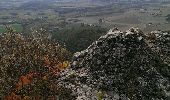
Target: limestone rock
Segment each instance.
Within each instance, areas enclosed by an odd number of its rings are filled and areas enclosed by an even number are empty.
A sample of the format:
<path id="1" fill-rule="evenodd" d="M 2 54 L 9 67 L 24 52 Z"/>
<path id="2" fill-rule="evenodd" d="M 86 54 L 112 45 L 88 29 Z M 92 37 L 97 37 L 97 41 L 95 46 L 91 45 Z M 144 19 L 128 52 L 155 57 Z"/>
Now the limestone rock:
<path id="1" fill-rule="evenodd" d="M 111 100 L 163 100 L 167 99 L 170 94 L 170 84 L 168 76 L 163 72 L 169 72 L 169 65 L 164 63 L 167 62 L 161 58 L 155 51 L 155 48 L 158 48 L 163 51 L 162 55 L 169 55 L 169 49 L 170 38 L 168 33 L 163 33 L 156 35 L 156 42 L 151 47 L 146 36 L 142 31 L 138 29 L 133 28 L 125 32 L 122 32 L 117 29 L 109 31 L 106 35 L 102 36 L 85 50 L 77 53 L 74 55 L 73 60 L 71 65 L 68 69 L 61 73 L 60 77 L 58 79 L 59 83 L 72 90 L 73 94 L 71 95 L 77 96 L 77 100 L 97 100 L 95 99 Z M 166 69 L 159 70 L 164 67 Z"/>

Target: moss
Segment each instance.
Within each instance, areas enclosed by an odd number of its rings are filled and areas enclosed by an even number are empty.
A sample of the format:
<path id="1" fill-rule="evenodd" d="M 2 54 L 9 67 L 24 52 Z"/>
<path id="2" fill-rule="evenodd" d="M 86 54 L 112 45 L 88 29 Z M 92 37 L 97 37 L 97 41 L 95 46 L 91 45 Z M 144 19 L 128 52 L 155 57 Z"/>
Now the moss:
<path id="1" fill-rule="evenodd" d="M 103 100 L 105 95 L 105 92 L 101 90 L 99 92 L 98 90 L 97 96 L 98 100 Z"/>

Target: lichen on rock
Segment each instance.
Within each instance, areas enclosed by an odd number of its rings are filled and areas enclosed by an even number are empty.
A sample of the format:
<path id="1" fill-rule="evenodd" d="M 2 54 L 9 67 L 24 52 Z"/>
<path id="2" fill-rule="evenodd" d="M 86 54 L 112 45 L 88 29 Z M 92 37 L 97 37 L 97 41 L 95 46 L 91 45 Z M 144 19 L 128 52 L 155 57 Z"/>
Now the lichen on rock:
<path id="1" fill-rule="evenodd" d="M 132 28 L 129 30 L 124 32 L 120 31 L 116 28 L 109 31 L 106 35 L 102 36 L 85 50 L 80 52 L 76 53 L 73 59 L 71 66 L 67 70 L 63 71 L 58 79 L 60 84 L 65 86 L 73 91 L 72 95 L 76 95 L 78 100 L 94 100 L 98 98 L 108 100 L 165 100 L 170 94 L 169 72 L 170 67 L 166 64 L 167 60 L 162 60 L 163 58 L 154 50 L 160 49 L 162 55 L 168 55 L 166 59 L 168 59 L 170 47 L 169 42 L 170 44 L 169 38 L 169 33 L 162 33 L 156 34 L 155 42 L 151 46 L 150 44 L 148 36 L 143 33 L 140 29 L 136 28 Z M 168 73 L 166 76 L 164 72 Z"/>

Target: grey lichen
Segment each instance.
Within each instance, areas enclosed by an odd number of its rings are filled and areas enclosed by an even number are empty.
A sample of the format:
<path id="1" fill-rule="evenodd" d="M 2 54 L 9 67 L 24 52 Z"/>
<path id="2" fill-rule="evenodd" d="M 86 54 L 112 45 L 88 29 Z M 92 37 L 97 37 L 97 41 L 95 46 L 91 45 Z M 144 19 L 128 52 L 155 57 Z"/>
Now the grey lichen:
<path id="1" fill-rule="evenodd" d="M 85 50 L 75 54 L 74 58 L 70 67 L 65 71 L 61 75 L 60 79 L 60 84 L 64 84 L 66 87 L 71 89 L 76 96 L 77 94 L 77 100 L 96 100 L 94 99 L 103 100 L 101 99 L 108 100 L 163 100 L 167 99 L 170 94 L 170 85 L 169 78 L 170 67 L 167 65 L 170 64 L 167 59 L 169 59 L 170 41 L 169 42 L 170 37 L 170 33 L 158 32 L 156 33 L 152 32 L 149 37 L 140 30 L 141 29 L 136 28 L 132 28 L 125 32 L 120 32 L 117 28 L 109 31 L 106 35 L 102 36 Z M 71 79 L 67 80 L 67 82 L 63 81 L 68 77 L 68 75 L 73 72 L 77 75 Z M 155 52 L 158 48 L 161 52 L 159 54 Z M 153 41 L 152 46 L 149 41 Z"/>

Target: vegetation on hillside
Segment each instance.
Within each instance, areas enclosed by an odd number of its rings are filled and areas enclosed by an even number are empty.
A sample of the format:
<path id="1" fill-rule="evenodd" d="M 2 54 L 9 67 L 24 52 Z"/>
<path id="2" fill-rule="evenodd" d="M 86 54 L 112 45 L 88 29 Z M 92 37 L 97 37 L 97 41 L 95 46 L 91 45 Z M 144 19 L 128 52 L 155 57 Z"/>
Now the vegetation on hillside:
<path id="1" fill-rule="evenodd" d="M 22 32 L 23 30 L 23 26 L 20 24 L 18 24 L 14 23 L 16 24 L 12 24 L 9 26 L 13 27 L 16 32 Z M 4 33 L 6 30 L 6 29 L 5 25 L 0 25 L 0 33 Z"/>
<path id="2" fill-rule="evenodd" d="M 46 34 L 45 30 L 42 29 L 38 31 L 36 31 L 31 35 L 27 36 L 23 36 L 23 35 L 19 33 L 15 33 L 11 28 L 7 27 L 8 31 L 7 32 L 0 35 L 0 77 L 0 99 L 11 100 L 29 100 L 36 99 L 34 100 L 46 99 L 44 100 L 58 98 L 62 99 L 66 99 L 68 100 L 73 98 L 68 95 L 70 94 L 70 90 L 66 89 L 62 86 L 57 85 L 57 81 L 54 77 L 58 76 L 59 72 L 69 66 L 69 63 L 71 55 L 66 49 L 62 48 L 59 44 L 54 42 L 49 39 L 47 34 Z"/>
<path id="3" fill-rule="evenodd" d="M 170 21 L 170 14 L 169 14 L 165 17 L 167 17 L 166 19 L 169 23 Z"/>
<path id="4" fill-rule="evenodd" d="M 72 52 L 75 52 L 83 50 L 87 48 L 92 42 L 96 40 L 102 35 L 106 33 L 107 29 L 99 27 L 100 26 L 96 26 L 84 25 L 83 23 L 83 25 L 75 27 L 69 28 L 65 28 L 60 30 L 55 33 L 54 33 L 52 37 L 58 41 L 60 43 L 61 43 L 65 44 L 67 49 Z"/>

